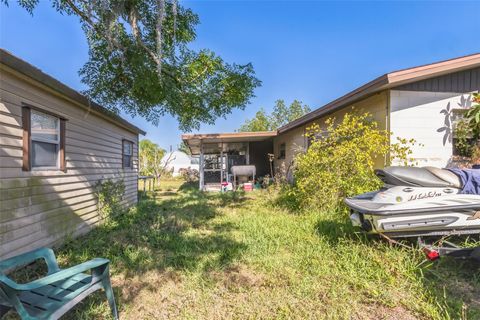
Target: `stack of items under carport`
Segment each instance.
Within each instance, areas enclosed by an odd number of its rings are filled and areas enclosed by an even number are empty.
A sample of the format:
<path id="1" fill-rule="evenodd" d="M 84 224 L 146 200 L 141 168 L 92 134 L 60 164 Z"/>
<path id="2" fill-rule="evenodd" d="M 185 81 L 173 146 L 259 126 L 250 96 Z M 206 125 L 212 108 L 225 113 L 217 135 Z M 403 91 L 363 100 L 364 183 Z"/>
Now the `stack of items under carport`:
<path id="1" fill-rule="evenodd" d="M 240 181 L 245 181 L 243 184 L 243 189 L 246 191 L 252 191 L 253 189 L 253 182 L 255 181 L 256 171 L 256 167 L 253 165 L 236 165 L 231 167 L 231 171 L 233 176 L 233 180 L 234 186 L 236 189 L 239 185 Z"/>

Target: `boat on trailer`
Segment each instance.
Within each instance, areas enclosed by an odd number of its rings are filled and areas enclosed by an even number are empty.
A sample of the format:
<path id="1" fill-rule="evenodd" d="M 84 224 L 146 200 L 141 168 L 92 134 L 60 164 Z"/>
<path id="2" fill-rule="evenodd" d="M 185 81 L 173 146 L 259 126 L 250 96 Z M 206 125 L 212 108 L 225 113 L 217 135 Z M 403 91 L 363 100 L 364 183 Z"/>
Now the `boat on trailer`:
<path id="1" fill-rule="evenodd" d="M 476 169 L 466 170 L 452 170 L 429 167 L 403 167 L 393 166 L 374 172 L 385 184 L 380 190 L 345 199 L 345 203 L 350 209 L 350 218 L 353 225 L 358 226 L 364 231 L 370 234 L 380 234 L 389 238 L 415 237 L 419 238 L 419 242 L 425 250 L 435 250 L 434 246 L 428 246 L 422 241 L 422 237 L 480 234 L 480 196 L 479 192 L 480 184 L 480 170 Z M 452 254 L 456 251 L 463 250 L 450 244 L 438 252 Z"/>

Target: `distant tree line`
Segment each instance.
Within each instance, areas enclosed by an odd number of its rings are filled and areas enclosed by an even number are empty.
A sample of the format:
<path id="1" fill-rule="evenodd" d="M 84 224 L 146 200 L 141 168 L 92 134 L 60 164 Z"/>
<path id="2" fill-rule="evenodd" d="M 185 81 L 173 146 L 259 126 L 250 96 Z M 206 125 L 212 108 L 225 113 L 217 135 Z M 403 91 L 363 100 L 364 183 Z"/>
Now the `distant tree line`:
<path id="1" fill-rule="evenodd" d="M 237 130 L 240 132 L 272 131 L 310 112 L 311 110 L 308 106 L 297 100 L 294 100 L 288 107 L 283 100 L 280 99 L 275 102 L 274 110 L 269 114 L 262 108 L 257 112 L 254 118 L 246 120 L 244 124 Z"/>

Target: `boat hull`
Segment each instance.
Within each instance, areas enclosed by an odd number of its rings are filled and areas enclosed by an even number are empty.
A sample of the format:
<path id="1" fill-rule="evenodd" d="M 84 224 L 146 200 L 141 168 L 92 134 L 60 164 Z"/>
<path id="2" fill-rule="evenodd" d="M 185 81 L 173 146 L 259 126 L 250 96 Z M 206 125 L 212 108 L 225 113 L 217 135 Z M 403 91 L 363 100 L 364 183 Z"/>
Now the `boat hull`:
<path id="1" fill-rule="evenodd" d="M 350 209 L 352 223 L 359 226 L 368 233 L 377 234 L 381 233 L 395 237 L 404 237 L 425 235 L 468 234 L 480 233 L 480 196 L 476 195 L 454 194 L 445 194 L 441 196 L 429 197 L 412 201 L 406 201 L 399 203 L 381 203 L 374 200 L 378 198 L 378 192 L 364 194 L 357 197 L 345 199 L 345 202 Z"/>

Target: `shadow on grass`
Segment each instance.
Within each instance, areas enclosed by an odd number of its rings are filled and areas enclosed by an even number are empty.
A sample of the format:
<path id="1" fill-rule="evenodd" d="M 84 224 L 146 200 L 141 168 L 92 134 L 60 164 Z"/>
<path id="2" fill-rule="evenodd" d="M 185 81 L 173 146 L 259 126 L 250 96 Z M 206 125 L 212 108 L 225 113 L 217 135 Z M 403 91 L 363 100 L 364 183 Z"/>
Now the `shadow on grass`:
<path id="1" fill-rule="evenodd" d="M 126 279 L 139 278 L 150 271 L 157 273 L 159 278 L 169 274 L 185 271 L 203 274 L 230 266 L 246 247 L 231 237 L 231 231 L 235 229 L 235 225 L 212 220 L 220 215 L 217 209 L 220 206 L 234 206 L 244 201 L 242 194 L 216 194 L 200 192 L 192 183 L 181 186 L 179 194 L 162 198 L 144 197 L 134 209 L 111 218 L 111 222 L 98 227 L 85 236 L 66 243 L 58 252 L 61 261 L 71 266 L 95 257 L 103 257 L 111 260 L 111 271 L 112 275 L 121 273 Z M 135 293 L 143 289 L 156 290 L 155 285 L 143 281 L 125 295 L 123 288 L 115 288 L 121 306 L 135 298 Z M 94 296 L 91 301 L 104 301 L 103 293 Z M 74 314 L 78 317 L 88 307 L 82 306 Z"/>
<path id="2" fill-rule="evenodd" d="M 404 261 L 398 261 L 398 263 L 404 263 L 414 269 L 414 274 L 422 281 L 425 293 L 439 303 L 443 317 L 455 319 L 465 317 L 469 319 L 480 319 L 480 265 L 472 260 L 463 260 L 446 257 L 431 263 L 421 263 L 423 256 L 417 247 L 415 238 L 399 239 L 400 242 L 412 247 L 409 256 L 418 256 L 419 259 L 408 259 Z M 315 226 L 315 232 L 334 248 L 345 241 L 354 241 L 369 246 L 376 246 L 380 250 L 388 250 L 389 246 L 386 241 L 378 236 L 366 234 L 353 227 L 348 219 L 320 217 Z M 450 240 L 456 243 L 461 243 L 465 238 L 457 237 Z M 391 249 L 406 250 L 391 244 Z"/>
<path id="3" fill-rule="evenodd" d="M 439 301 L 445 306 L 444 311 L 445 317 L 463 319 L 480 319 L 480 264 L 474 260 L 449 257 L 445 257 L 428 265 L 423 270 L 423 282 L 428 291 Z M 458 238 L 453 241 L 458 241 L 462 241 L 462 239 Z"/>
<path id="4" fill-rule="evenodd" d="M 330 245 L 335 246 L 339 239 L 348 239 L 353 240 L 357 238 L 355 234 L 355 230 L 349 221 L 345 219 L 338 218 L 334 219 L 330 219 L 320 218 L 317 222 L 315 226 L 315 231 L 319 237 L 324 238 Z"/>

